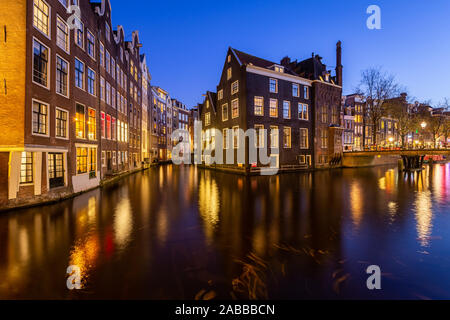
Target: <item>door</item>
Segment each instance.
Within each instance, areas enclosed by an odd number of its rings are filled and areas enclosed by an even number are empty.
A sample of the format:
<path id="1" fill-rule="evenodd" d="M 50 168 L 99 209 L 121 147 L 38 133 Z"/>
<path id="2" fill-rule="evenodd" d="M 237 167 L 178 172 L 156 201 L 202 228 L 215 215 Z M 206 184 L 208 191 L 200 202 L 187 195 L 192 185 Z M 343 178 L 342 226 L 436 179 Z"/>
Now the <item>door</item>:
<path id="1" fill-rule="evenodd" d="M 64 158 L 64 154 L 62 153 L 49 153 L 48 156 L 48 161 L 49 169 L 48 167 L 49 177 L 49 184 L 51 189 L 65 186 L 65 179 Z"/>

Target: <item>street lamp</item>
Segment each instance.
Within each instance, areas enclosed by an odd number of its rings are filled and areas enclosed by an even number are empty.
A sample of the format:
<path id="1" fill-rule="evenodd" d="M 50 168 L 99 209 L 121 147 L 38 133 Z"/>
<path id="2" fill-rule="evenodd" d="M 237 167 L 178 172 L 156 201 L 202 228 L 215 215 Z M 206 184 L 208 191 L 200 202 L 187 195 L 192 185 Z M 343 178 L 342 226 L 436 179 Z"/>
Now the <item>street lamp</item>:
<path id="1" fill-rule="evenodd" d="M 393 145 L 394 139 L 395 138 L 391 137 L 387 140 L 389 140 L 391 147 L 391 149 L 393 149 Z"/>
<path id="2" fill-rule="evenodd" d="M 427 123 L 426 122 L 422 122 L 421 125 L 421 126 L 423 130 L 427 127 Z"/>
<path id="3" fill-rule="evenodd" d="M 427 123 L 426 122 L 422 122 L 421 124 L 422 130 L 422 136 L 423 144 L 423 148 L 425 148 L 425 139 L 424 132 L 423 132 L 427 126 Z"/>

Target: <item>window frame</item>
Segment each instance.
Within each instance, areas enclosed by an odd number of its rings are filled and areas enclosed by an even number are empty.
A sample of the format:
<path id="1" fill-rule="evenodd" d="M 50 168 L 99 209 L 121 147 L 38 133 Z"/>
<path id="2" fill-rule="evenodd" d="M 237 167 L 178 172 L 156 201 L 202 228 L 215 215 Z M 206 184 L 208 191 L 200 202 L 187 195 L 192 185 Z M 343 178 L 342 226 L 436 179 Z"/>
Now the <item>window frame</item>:
<path id="1" fill-rule="evenodd" d="M 31 56 L 32 61 L 31 66 L 32 64 L 32 75 L 31 73 L 32 83 L 33 83 L 44 88 L 48 90 L 50 90 L 51 76 L 51 51 L 50 47 L 46 46 L 44 43 L 33 36 L 32 43 L 32 58 Z M 45 86 L 42 84 L 34 80 L 35 61 L 34 56 L 34 42 L 36 42 L 43 46 L 43 47 L 47 48 L 48 52 L 47 63 L 47 75 L 46 73 L 47 79 L 47 85 Z"/>
<path id="2" fill-rule="evenodd" d="M 300 128 L 299 131 L 299 145 L 300 149 L 304 150 L 309 149 L 309 132 L 308 128 Z M 306 136 L 305 134 L 306 140 L 306 145 L 305 147 L 302 143 L 302 132 L 306 132 Z"/>
<path id="3" fill-rule="evenodd" d="M 68 110 L 59 107 L 55 107 L 55 138 L 58 139 L 65 140 L 69 140 L 69 132 L 70 123 L 69 118 L 70 120 L 70 114 Z M 58 124 L 57 111 L 61 111 L 60 112 L 66 113 L 67 117 L 65 121 L 66 121 L 65 126 L 65 136 L 58 136 Z"/>
<path id="4" fill-rule="evenodd" d="M 235 98 L 237 99 L 233 99 L 231 103 L 232 119 L 240 118 L 239 117 L 239 98 Z M 237 109 L 237 114 L 238 115 L 234 116 L 234 102 L 237 102 L 237 106 L 236 111 Z"/>
<path id="5" fill-rule="evenodd" d="M 85 82 L 86 68 L 86 64 L 79 58 L 75 56 L 74 69 L 74 86 L 79 89 L 85 91 Z M 83 71 L 81 79 L 82 79 L 82 87 L 78 87 L 76 79 L 77 75 L 77 69 L 76 64 L 77 66 L 77 61 L 81 63 L 83 66 Z"/>
<path id="6" fill-rule="evenodd" d="M 33 185 L 34 183 L 34 154 L 33 152 L 23 151 L 21 155 L 20 171 L 19 178 L 19 185 L 22 186 Z M 24 167 L 25 165 L 25 177 L 26 181 L 22 182 L 23 165 Z M 23 159 L 24 161 L 24 155 L 27 160 L 24 165 Z M 29 168 L 31 170 L 31 174 L 29 176 L 28 172 Z M 28 162 L 28 158 L 30 158 L 32 162 Z M 28 177 L 31 177 L 31 180 L 27 180 Z M 28 155 L 29 154 L 32 156 L 28 157 Z"/>
<path id="7" fill-rule="evenodd" d="M 32 14 L 33 24 L 32 22 L 33 27 L 37 30 L 43 35 L 47 38 L 51 40 L 51 35 L 52 31 L 51 26 L 51 6 L 44 0 L 33 0 L 33 7 Z M 35 25 L 34 16 L 35 18 L 35 7 L 36 1 L 40 1 L 47 5 L 48 9 L 47 24 L 48 34 L 47 34 L 41 30 L 38 26 Z"/>
<path id="8" fill-rule="evenodd" d="M 70 29 L 68 25 L 64 19 L 58 14 L 57 13 L 55 28 L 56 26 L 56 37 L 55 42 L 56 40 L 56 45 L 61 49 L 68 54 L 70 54 L 70 38 L 71 40 L 70 33 Z M 59 20 L 66 26 L 67 30 L 67 39 L 66 48 L 61 47 L 58 43 L 58 30 L 60 30 L 58 26 L 58 20 Z"/>
<path id="9" fill-rule="evenodd" d="M 272 93 L 277 94 L 278 92 L 278 79 L 274 78 L 269 78 L 269 92 Z M 275 91 L 272 91 L 272 81 L 275 81 Z"/>
<path id="10" fill-rule="evenodd" d="M 264 116 L 264 97 L 262 96 L 254 96 L 254 115 L 257 116 Z M 261 105 L 257 105 L 256 103 L 258 99 L 259 100 L 262 101 Z M 256 112 L 258 106 L 259 109 L 260 107 L 261 112 L 259 113 Z"/>
<path id="11" fill-rule="evenodd" d="M 50 104 L 37 99 L 33 98 L 31 102 L 31 134 L 34 136 L 46 137 L 50 137 L 50 122 L 49 124 L 50 116 Z M 46 132 L 45 134 L 34 132 L 34 120 L 33 122 L 34 114 L 34 102 L 38 103 L 47 107 L 46 117 L 45 122 L 46 120 L 45 129 L 46 127 Z"/>
<path id="12" fill-rule="evenodd" d="M 70 96 L 70 63 L 65 59 L 58 54 L 56 54 L 55 61 L 55 92 L 60 95 L 66 98 L 69 98 Z M 66 78 L 67 82 L 66 87 L 67 85 L 66 92 L 67 90 L 67 95 L 61 94 L 63 93 L 58 92 L 58 87 L 57 83 L 58 79 L 57 75 L 58 73 L 58 58 L 59 58 L 65 62 L 66 62 L 67 66 L 67 71 Z"/>

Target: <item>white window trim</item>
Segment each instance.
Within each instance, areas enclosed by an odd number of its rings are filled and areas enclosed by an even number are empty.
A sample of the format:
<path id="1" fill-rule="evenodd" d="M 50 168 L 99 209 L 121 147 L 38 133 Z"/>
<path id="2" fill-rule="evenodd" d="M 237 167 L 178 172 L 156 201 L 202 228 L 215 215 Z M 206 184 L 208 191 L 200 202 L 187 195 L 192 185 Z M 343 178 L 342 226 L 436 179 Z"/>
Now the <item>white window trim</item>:
<path id="1" fill-rule="evenodd" d="M 287 126 L 284 126 L 283 129 L 283 149 L 291 149 L 292 147 L 292 128 Z M 290 141 L 288 142 L 290 142 L 288 147 L 286 147 L 284 143 L 285 135 L 285 129 L 289 129 L 289 135 L 290 139 L 289 139 Z"/>
<path id="2" fill-rule="evenodd" d="M 87 28 L 86 29 L 86 47 L 87 47 L 87 40 L 88 42 L 87 36 L 89 32 L 94 38 L 94 56 L 91 56 L 86 48 L 86 52 L 88 56 L 92 58 L 93 61 L 96 61 L 96 38 L 94 33 L 92 32 Z"/>
<path id="3" fill-rule="evenodd" d="M 94 94 L 91 94 L 89 91 L 88 86 L 88 72 L 86 72 L 86 92 L 88 92 L 91 96 L 96 97 L 97 97 L 97 89 L 96 91 L 97 83 L 97 75 L 94 69 L 92 69 L 89 67 L 87 67 L 88 71 L 90 70 L 93 71 L 94 75 L 95 75 L 94 84 Z"/>
<path id="4" fill-rule="evenodd" d="M 279 110 L 278 99 L 276 99 L 270 98 L 269 101 L 269 117 L 275 119 L 275 118 L 279 118 Z M 271 113 L 271 103 L 272 101 L 276 101 L 276 105 L 277 115 L 275 116 L 274 117 Z"/>
<path id="5" fill-rule="evenodd" d="M 75 118 L 76 116 L 76 108 L 77 104 L 83 106 L 84 108 L 84 129 L 85 137 L 79 137 L 77 136 L 77 132 L 75 132 L 75 139 L 82 140 L 88 140 L 87 135 L 86 124 L 86 105 L 77 101 L 75 103 Z M 76 123 L 75 125 L 75 131 L 76 129 Z"/>
<path id="6" fill-rule="evenodd" d="M 82 19 L 75 18 L 77 21 L 78 19 L 81 24 L 83 29 L 83 33 L 82 46 L 81 46 L 77 43 L 76 38 L 77 38 L 75 33 L 76 33 L 78 29 L 76 26 L 73 30 L 74 34 L 73 40 L 74 38 L 74 44 L 84 51 L 85 51 L 85 41 L 86 35 L 84 23 L 80 20 Z"/>
<path id="7" fill-rule="evenodd" d="M 68 61 L 58 54 L 56 54 L 55 61 L 55 92 L 59 95 L 64 97 L 68 99 L 70 98 L 70 65 L 69 61 Z M 56 83 L 57 79 L 56 74 L 57 59 L 58 57 L 66 62 L 68 67 L 67 82 L 67 95 L 64 95 L 56 91 Z"/>
<path id="8" fill-rule="evenodd" d="M 48 35 L 41 31 L 38 27 L 34 25 L 34 20 L 32 24 L 34 28 L 47 38 L 50 40 L 51 40 L 52 29 L 51 27 L 52 17 L 51 6 L 44 0 L 40 0 L 43 2 L 47 5 L 49 9 L 48 30 L 49 34 Z M 34 4 L 36 0 L 33 0 L 32 17 L 33 21 L 34 19 Z"/>
<path id="9" fill-rule="evenodd" d="M 232 119 L 240 118 L 239 117 L 239 106 L 240 108 L 239 103 L 239 98 L 235 98 L 237 99 L 233 99 L 231 105 L 231 113 Z M 237 101 L 238 105 L 237 111 L 238 109 L 237 116 L 234 117 L 233 114 L 233 102 L 236 101 Z"/>
<path id="10" fill-rule="evenodd" d="M 235 80 L 237 81 L 232 82 L 231 87 L 231 95 L 238 94 L 239 92 L 239 80 Z M 235 92 L 234 89 L 233 90 L 235 84 L 237 84 L 237 89 Z"/>
<path id="11" fill-rule="evenodd" d="M 55 25 L 56 34 L 55 37 L 55 42 L 57 46 L 58 47 L 66 53 L 70 55 L 70 54 L 71 34 L 70 29 L 66 21 L 58 14 L 57 15 L 56 22 L 58 18 L 67 26 L 68 34 L 68 41 L 67 45 L 68 49 L 67 51 L 65 48 L 60 47 L 57 43 L 57 32 L 58 28 L 57 27 L 57 22 Z"/>
<path id="12" fill-rule="evenodd" d="M 69 110 L 67 110 L 63 108 L 59 107 L 55 107 L 56 110 L 59 110 L 67 113 L 67 117 L 66 132 L 66 137 L 58 137 L 56 134 L 56 111 L 55 114 L 55 137 L 56 139 L 65 140 L 69 140 L 70 126 L 70 114 Z"/>
<path id="13" fill-rule="evenodd" d="M 85 91 L 86 83 L 86 63 L 81 59 L 76 56 L 75 55 L 75 60 L 77 60 L 83 64 L 83 88 L 78 87 L 75 80 L 76 65 L 76 61 L 74 61 L 74 87 L 80 90 L 81 90 Z"/>
<path id="14" fill-rule="evenodd" d="M 292 117 L 291 102 L 286 100 L 283 100 L 283 119 L 290 120 Z M 285 117 L 285 104 L 286 102 L 289 106 L 289 113 L 288 117 Z"/>
<path id="15" fill-rule="evenodd" d="M 264 116 L 264 97 L 262 96 L 254 96 L 254 100 L 253 113 L 255 116 Z M 256 109 L 256 105 L 255 101 L 257 98 L 261 98 L 262 100 L 262 107 L 261 105 L 262 110 L 262 114 L 256 114 L 255 109 Z"/>
<path id="16" fill-rule="evenodd" d="M 33 35 L 32 44 L 32 74 L 31 72 L 32 83 L 33 83 L 48 90 L 50 90 L 51 76 L 51 49 L 47 46 L 41 41 L 35 37 Z M 41 84 L 34 81 L 34 41 L 36 41 L 48 49 L 48 54 L 47 73 L 47 86 L 45 86 Z"/>
<path id="17" fill-rule="evenodd" d="M 277 94 L 278 92 L 278 79 L 274 78 L 269 78 L 269 93 L 272 93 Z M 271 80 L 274 80 L 276 82 L 276 86 L 275 91 L 271 91 Z"/>
<path id="18" fill-rule="evenodd" d="M 36 136 L 49 138 L 50 136 L 50 112 L 51 112 L 50 108 L 50 104 L 42 101 L 38 99 L 32 98 L 31 105 L 31 117 L 30 122 L 31 120 L 31 135 Z M 47 106 L 46 126 L 46 130 L 47 134 L 42 134 L 34 133 L 33 130 L 33 103 L 35 102 L 39 102 L 37 103 L 43 104 Z"/>
<path id="19" fill-rule="evenodd" d="M 232 147 L 233 149 L 237 149 L 239 148 L 240 140 L 240 135 L 239 126 L 233 126 L 232 129 Z M 235 129 L 237 129 L 237 143 L 236 146 L 234 142 L 235 134 Z"/>
<path id="20" fill-rule="evenodd" d="M 295 97 L 300 97 L 300 88 L 301 88 L 299 84 L 295 83 L 292 83 L 292 96 Z M 294 95 L 294 87 L 297 87 L 297 95 Z"/>
<path id="21" fill-rule="evenodd" d="M 300 145 L 300 149 L 304 150 L 309 149 L 309 129 L 307 128 L 300 128 L 299 135 L 299 137 L 301 137 L 301 133 L 302 131 L 306 131 L 306 147 L 302 147 L 301 144 L 301 139 L 299 145 Z"/>
<path id="22" fill-rule="evenodd" d="M 228 113 L 229 113 L 228 103 L 226 103 L 222 105 L 222 122 L 228 121 L 229 117 Z M 226 118 L 223 117 L 224 114 L 223 109 L 225 105 L 227 107 Z"/>

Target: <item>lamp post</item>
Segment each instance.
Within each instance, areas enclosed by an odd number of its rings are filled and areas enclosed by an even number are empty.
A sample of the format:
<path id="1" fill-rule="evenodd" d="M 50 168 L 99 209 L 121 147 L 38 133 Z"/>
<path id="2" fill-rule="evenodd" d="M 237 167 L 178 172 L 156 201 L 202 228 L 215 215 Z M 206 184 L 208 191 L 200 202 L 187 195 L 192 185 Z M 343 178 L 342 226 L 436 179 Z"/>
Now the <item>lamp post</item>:
<path id="1" fill-rule="evenodd" d="M 422 122 L 421 124 L 422 132 L 423 148 L 425 148 L 425 139 L 424 132 L 427 126 L 427 123 L 426 122 Z"/>
<path id="2" fill-rule="evenodd" d="M 393 149 L 393 145 L 394 139 L 395 138 L 391 137 L 387 140 L 389 140 L 391 149 Z"/>

